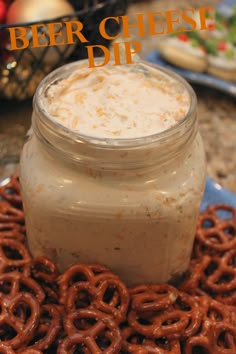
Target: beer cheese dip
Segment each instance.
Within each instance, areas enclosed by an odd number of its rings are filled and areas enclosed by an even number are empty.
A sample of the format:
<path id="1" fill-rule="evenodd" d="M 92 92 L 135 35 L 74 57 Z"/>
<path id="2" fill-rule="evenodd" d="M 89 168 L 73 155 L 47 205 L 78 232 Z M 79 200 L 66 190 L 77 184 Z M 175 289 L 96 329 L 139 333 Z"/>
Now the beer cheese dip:
<path id="1" fill-rule="evenodd" d="M 113 68 L 102 67 L 94 69 L 83 67 L 79 68 L 69 77 L 56 83 L 48 89 L 45 104 L 49 116 L 65 127 L 84 135 L 100 138 L 135 138 L 147 136 L 162 132 L 170 128 L 186 116 L 189 108 L 190 101 L 188 93 L 180 86 L 178 88 L 176 82 L 161 72 L 151 75 L 151 72 L 146 72 L 138 66 L 117 66 Z"/>
<path id="2" fill-rule="evenodd" d="M 145 282 L 166 282 L 178 278 L 188 267 L 205 179 L 205 161 L 201 138 L 197 130 L 196 105 L 194 94 L 188 84 L 172 73 L 164 72 L 157 67 L 145 62 L 124 66 L 109 66 L 97 68 L 87 68 L 87 61 L 65 65 L 49 75 L 42 83 L 35 95 L 32 134 L 25 144 L 21 158 L 20 173 L 29 247 L 34 257 L 45 255 L 54 260 L 61 271 L 74 263 L 98 263 L 106 265 L 115 272 L 130 286 Z"/>

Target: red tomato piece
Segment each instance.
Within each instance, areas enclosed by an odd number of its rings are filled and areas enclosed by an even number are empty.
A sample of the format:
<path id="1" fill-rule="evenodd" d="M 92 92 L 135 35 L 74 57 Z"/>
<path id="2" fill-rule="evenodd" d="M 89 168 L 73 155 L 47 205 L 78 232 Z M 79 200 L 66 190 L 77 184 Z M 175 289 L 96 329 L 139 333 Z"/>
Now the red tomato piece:
<path id="1" fill-rule="evenodd" d="M 223 41 L 222 41 L 218 43 L 218 49 L 219 51 L 223 51 L 227 50 L 227 43 Z"/>
<path id="2" fill-rule="evenodd" d="M 178 39 L 184 42 L 188 42 L 189 41 L 189 37 L 185 34 L 183 33 L 178 35 Z"/>

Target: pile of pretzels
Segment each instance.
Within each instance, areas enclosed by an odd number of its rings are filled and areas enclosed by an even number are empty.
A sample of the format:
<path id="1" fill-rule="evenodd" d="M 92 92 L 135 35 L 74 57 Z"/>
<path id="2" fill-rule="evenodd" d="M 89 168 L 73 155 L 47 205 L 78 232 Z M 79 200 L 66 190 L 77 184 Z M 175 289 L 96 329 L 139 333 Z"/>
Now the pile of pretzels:
<path id="1" fill-rule="evenodd" d="M 80 353 L 91 354 L 133 353 L 140 354 L 236 354 L 236 209 L 225 205 L 210 206 L 200 217 L 197 228 L 191 263 L 188 271 L 178 287 L 165 284 L 146 284 L 129 288 L 113 273 L 103 265 L 93 264 L 76 264 L 69 267 L 63 274 L 59 274 L 55 264 L 45 257 L 32 258 L 26 246 L 26 234 L 18 176 L 13 176 L 6 185 L 0 188 L 0 354 L 76 354 Z"/>

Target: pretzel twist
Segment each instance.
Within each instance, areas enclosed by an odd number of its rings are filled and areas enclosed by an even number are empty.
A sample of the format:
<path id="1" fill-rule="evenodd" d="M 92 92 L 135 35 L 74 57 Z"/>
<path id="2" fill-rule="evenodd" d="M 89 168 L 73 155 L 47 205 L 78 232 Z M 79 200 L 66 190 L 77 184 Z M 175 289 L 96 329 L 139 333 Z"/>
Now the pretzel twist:
<path id="1" fill-rule="evenodd" d="M 236 267 L 234 264 L 236 257 L 236 249 L 226 253 L 222 258 L 216 257 L 211 257 L 211 263 L 214 264 L 215 269 L 207 276 L 202 275 L 203 281 L 203 286 L 214 294 L 219 294 L 226 293 L 232 291 L 236 291 Z"/>
<path id="2" fill-rule="evenodd" d="M 207 294 L 218 300 L 230 305 L 236 305 L 236 269 L 235 265 L 236 253 L 236 249 L 231 251 L 226 252 L 222 257 L 216 256 L 205 256 L 199 261 L 192 261 L 190 265 L 190 271 L 188 276 L 182 283 L 178 288 L 183 291 L 187 292 L 191 294 L 200 295 Z"/>
<path id="3" fill-rule="evenodd" d="M 132 309 L 138 312 L 160 311 L 166 309 L 175 302 L 178 296 L 178 290 L 172 286 L 163 284 L 164 285 L 143 285 L 137 286 L 129 290 L 131 297 L 131 305 Z"/>
<path id="4" fill-rule="evenodd" d="M 205 352 L 220 354 L 226 353 L 233 354 L 235 349 L 236 341 L 236 327 L 232 325 L 232 320 L 230 312 L 230 308 L 227 307 L 207 296 L 198 297 L 194 298 L 200 305 L 204 313 L 202 323 L 197 332 L 194 336 L 188 338 L 184 345 L 184 353 L 189 354 L 194 354 L 198 347 L 199 352 Z M 231 348 L 234 350 L 225 350 L 227 348 Z"/>
<path id="5" fill-rule="evenodd" d="M 207 214 L 213 215 L 217 220 L 218 221 L 222 221 L 222 218 L 216 213 L 223 212 L 227 212 L 228 215 L 227 216 L 226 220 L 231 221 L 235 224 L 236 222 L 236 208 L 233 207 L 229 205 L 223 204 L 218 204 L 216 205 L 212 205 L 208 206 L 205 212 Z M 224 218 L 223 220 L 225 220 Z"/>
<path id="6" fill-rule="evenodd" d="M 88 267 L 93 273 L 94 275 L 98 275 L 106 272 L 110 272 L 110 270 L 106 267 L 104 265 L 96 264 L 89 264 Z"/>
<path id="7" fill-rule="evenodd" d="M 67 295 L 70 288 L 73 284 L 78 283 L 91 282 L 94 277 L 98 277 L 102 275 L 104 273 L 111 274 L 115 277 L 105 266 L 96 264 L 84 265 L 86 264 L 77 264 L 69 267 L 58 279 L 60 298 L 60 303 L 63 304 L 66 302 Z"/>
<path id="8" fill-rule="evenodd" d="M 64 321 L 64 328 L 66 332 L 69 337 L 79 333 L 82 337 L 89 338 L 94 347 L 99 352 L 110 353 L 114 353 L 119 352 L 121 345 L 121 335 L 118 327 L 116 323 L 110 317 L 105 315 L 99 311 L 92 309 L 82 309 L 77 311 L 69 313 L 66 317 Z M 106 337 L 109 340 L 108 348 L 99 348 L 95 340 L 102 334 L 103 336 L 103 341 Z"/>
<path id="9" fill-rule="evenodd" d="M 133 328 L 129 327 L 125 327 L 121 332 L 122 340 L 122 349 L 125 353 L 146 354 L 181 354 L 179 341 L 175 340 L 169 341 L 165 338 L 160 338 L 159 342 L 141 335 L 136 332 Z"/>
<path id="10" fill-rule="evenodd" d="M 0 200 L 1 198 L 4 200 L 8 202 L 13 205 L 20 207 L 22 206 L 22 200 L 20 190 L 19 178 L 17 174 L 14 174 L 6 185 L 0 187 Z"/>
<path id="11" fill-rule="evenodd" d="M 230 250 L 235 249 L 236 245 L 236 209 L 230 206 L 222 204 L 217 205 L 212 205 L 207 208 L 204 213 L 200 214 L 198 221 L 195 241 L 193 251 L 192 258 L 200 260 L 204 255 L 216 256 L 220 256 L 226 252 Z"/>
<path id="12" fill-rule="evenodd" d="M 27 348 L 26 348 L 21 351 L 17 351 L 17 354 L 43 354 L 43 352 L 39 350 Z"/>
<path id="13" fill-rule="evenodd" d="M 4 239 L 0 239 L 0 274 L 6 272 L 8 272 L 14 270 L 19 270 L 26 273 L 28 272 L 28 267 L 30 260 L 31 262 L 31 257 L 25 245 L 18 241 L 12 239 L 8 239 L 2 238 Z"/>
<path id="14" fill-rule="evenodd" d="M 66 313 L 67 312 L 72 312 L 79 309 L 87 308 L 91 307 L 96 293 L 96 288 L 89 282 L 85 282 L 79 283 L 81 282 L 73 284 L 69 289 L 68 294 L 65 304 Z"/>
<path id="15" fill-rule="evenodd" d="M 195 244 L 199 244 L 203 247 L 205 247 L 205 253 L 213 254 L 214 255 L 221 254 L 236 247 L 236 224 L 231 221 L 224 221 L 217 225 L 218 226 L 213 228 L 207 229 L 201 228 L 197 229 L 196 234 Z"/>
<path id="16" fill-rule="evenodd" d="M 16 352 L 11 348 L 12 347 L 1 342 L 0 343 L 0 353 L 3 354 L 16 354 Z"/>
<path id="17" fill-rule="evenodd" d="M 40 285 L 42 289 L 43 290 L 45 295 L 44 304 L 50 304 L 59 305 L 59 299 L 58 290 L 55 284 L 53 283 L 49 285 L 45 284 L 41 282 L 40 281 Z"/>
<path id="18" fill-rule="evenodd" d="M 39 324 L 34 337 L 30 342 L 30 346 L 29 346 L 28 350 L 42 350 L 40 351 L 47 350 L 54 342 L 58 334 L 61 329 L 61 315 L 57 307 L 53 305 L 44 305 L 41 307 Z"/>
<path id="19" fill-rule="evenodd" d="M 204 320 L 205 320 L 216 323 L 220 322 L 224 322 L 231 323 L 230 308 L 226 306 L 222 306 L 222 304 L 208 296 L 200 296 L 202 297 L 197 297 L 195 298 L 198 302 L 202 309 L 204 313 L 203 321 Z"/>
<path id="20" fill-rule="evenodd" d="M 75 351 L 75 346 L 79 347 L 81 353 L 90 354 L 99 354 L 104 353 L 111 354 L 115 352 L 109 351 L 102 351 L 95 342 L 93 338 L 89 337 L 86 337 L 78 333 L 72 335 L 65 338 L 59 345 L 57 352 L 57 354 L 73 354 Z"/>
<path id="21" fill-rule="evenodd" d="M 32 335 L 34 334 L 39 322 L 40 306 L 37 300 L 29 293 L 18 293 L 15 295 L 10 297 L 6 296 L 1 296 L 0 299 L 1 312 L 0 317 L 0 327 L 4 328 L 6 325 L 12 329 L 13 329 L 15 334 L 13 338 L 9 339 L 2 336 L 1 340 L 6 344 L 11 346 L 13 349 L 17 349 L 23 345 L 27 345 L 30 340 Z M 25 308 L 29 309 L 26 313 Z M 22 312 L 24 316 L 22 318 Z M 30 315 L 27 314 L 30 313 Z"/>
<path id="22" fill-rule="evenodd" d="M 184 346 L 184 354 L 193 354 L 198 347 L 198 351 L 203 352 L 218 354 L 232 354 L 236 353 L 236 328 L 228 323 L 223 323 L 222 322 L 211 324 L 207 323 L 207 326 L 203 326 L 203 333 L 192 337 L 187 340 Z"/>
<path id="23" fill-rule="evenodd" d="M 96 264 L 86 265 L 80 263 L 70 267 L 60 277 L 54 263 L 45 257 L 39 257 L 32 260 L 24 244 L 25 240 L 24 214 L 22 210 L 19 183 L 16 175 L 4 188 L 0 187 L 0 354 L 40 354 L 44 353 L 72 354 L 76 351 L 86 354 L 110 354 L 121 353 L 152 354 L 180 354 L 182 350 L 186 354 L 195 354 L 197 350 L 217 354 L 236 354 L 236 313 L 234 305 L 236 305 L 236 269 L 235 265 L 236 253 L 236 209 L 223 205 L 209 207 L 199 218 L 193 254 L 189 274 L 178 289 L 168 285 L 141 285 L 128 290 L 118 277 L 112 273 L 104 266 Z M 219 216 L 219 210 L 228 214 L 226 219 Z M 128 323 L 124 323 L 128 316 Z M 64 317 L 64 324 L 60 322 Z M 183 294 L 180 290 L 187 291 Z M 222 301 L 224 305 L 216 300 Z"/>
<path id="24" fill-rule="evenodd" d="M 27 277 L 20 273 L 15 271 L 15 272 L 8 273 L 2 274 L 0 276 L 0 300 L 2 296 L 7 295 L 10 299 L 16 296 L 17 294 L 22 293 L 28 293 L 33 295 L 40 305 L 41 304 L 42 304 L 45 298 L 45 295 L 40 285 L 31 278 Z"/>
<path id="25" fill-rule="evenodd" d="M 145 313 L 138 313 L 132 309 L 128 316 L 128 321 L 130 326 L 137 332 L 147 337 L 152 338 L 159 338 L 166 337 L 169 339 L 185 339 L 197 332 L 201 322 L 203 314 L 198 304 L 188 295 L 183 293 L 179 293 L 176 302 L 163 311 L 155 312 L 145 317 Z"/>
<path id="26" fill-rule="evenodd" d="M 24 214 L 22 210 L 16 208 L 10 204 L 11 203 L 1 201 L 0 206 L 0 223 L 18 223 L 23 225 L 24 223 Z"/>
<path id="27" fill-rule="evenodd" d="M 54 262 L 46 257 L 42 256 L 33 259 L 30 265 L 31 271 L 31 273 L 34 279 L 45 282 L 51 284 L 49 283 L 55 282 L 59 274 L 58 268 Z"/>
<path id="28" fill-rule="evenodd" d="M 214 215 L 208 213 L 210 212 L 206 212 L 206 211 L 200 214 L 197 222 L 197 226 L 196 229 L 206 229 L 208 230 L 217 227 L 217 226 L 221 221 Z"/>
<path id="29" fill-rule="evenodd" d="M 60 303 L 64 305 L 67 312 L 82 308 L 89 308 L 89 307 L 97 309 L 114 318 L 117 323 L 121 322 L 125 319 L 129 303 L 129 294 L 127 289 L 123 283 L 119 279 L 119 278 L 102 266 L 94 265 L 87 266 L 78 264 L 69 268 L 59 279 L 60 299 Z"/>
<path id="30" fill-rule="evenodd" d="M 124 321 L 126 318 L 127 313 L 130 299 L 128 290 L 121 280 L 117 277 L 109 273 L 103 273 L 96 276 L 92 279 L 92 285 L 96 288 L 94 298 L 92 304 L 95 308 L 108 315 L 111 315 L 118 324 Z"/>
<path id="31" fill-rule="evenodd" d="M 59 289 L 60 299 L 60 303 L 64 305 L 66 301 L 69 289 L 74 283 L 88 282 L 92 281 L 91 280 L 94 276 L 93 270 L 86 265 L 82 264 L 77 264 L 68 268 L 58 279 Z"/>
<path id="32" fill-rule="evenodd" d="M 5 238 L 7 238 L 19 241 L 20 242 L 24 243 L 26 238 L 25 235 L 24 227 L 21 225 L 13 222 L 11 223 L 0 223 L 0 239 Z"/>

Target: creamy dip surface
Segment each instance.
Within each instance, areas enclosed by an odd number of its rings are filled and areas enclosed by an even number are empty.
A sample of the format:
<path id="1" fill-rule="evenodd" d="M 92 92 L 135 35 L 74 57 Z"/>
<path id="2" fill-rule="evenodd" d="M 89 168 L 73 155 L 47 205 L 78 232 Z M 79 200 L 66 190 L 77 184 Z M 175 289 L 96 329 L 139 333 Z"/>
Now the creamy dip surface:
<path id="1" fill-rule="evenodd" d="M 190 104 L 190 98 L 188 93 L 184 87 L 174 79 L 161 72 L 156 72 L 154 76 L 152 71 L 147 70 L 139 65 L 134 65 L 130 66 L 116 66 L 102 67 L 94 69 L 78 66 L 77 70 L 69 77 L 58 82 L 49 88 L 44 99 L 44 107 L 51 118 L 66 127 L 83 135 L 101 138 L 116 138 L 121 139 L 142 137 L 152 135 L 166 130 L 173 126 L 184 118 L 188 112 Z"/>

